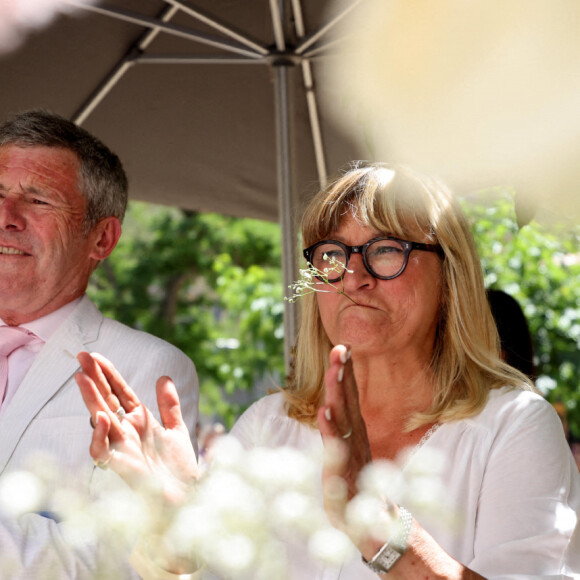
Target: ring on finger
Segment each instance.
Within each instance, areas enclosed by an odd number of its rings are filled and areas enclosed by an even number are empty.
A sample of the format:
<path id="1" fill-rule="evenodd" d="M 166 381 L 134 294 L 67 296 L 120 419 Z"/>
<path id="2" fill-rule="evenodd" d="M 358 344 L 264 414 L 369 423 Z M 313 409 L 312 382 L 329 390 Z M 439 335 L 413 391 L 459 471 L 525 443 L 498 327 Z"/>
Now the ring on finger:
<path id="1" fill-rule="evenodd" d="M 95 422 L 93 420 L 92 414 L 89 418 L 91 428 L 94 430 L 96 425 L 95 426 Z"/>
<path id="2" fill-rule="evenodd" d="M 112 449 L 107 459 L 103 461 L 102 461 L 98 459 L 93 459 L 94 465 L 99 468 L 105 470 L 109 467 L 108 466 L 112 459 L 115 454 L 115 449 Z"/>
<path id="3" fill-rule="evenodd" d="M 343 435 L 342 436 L 343 439 L 347 439 L 351 436 L 353 432 L 352 427 L 351 427 L 348 432 Z"/>
<path id="4" fill-rule="evenodd" d="M 126 414 L 126 413 L 125 409 L 121 406 L 115 411 L 115 413 L 119 419 L 120 420 L 122 421 L 124 418 Z"/>

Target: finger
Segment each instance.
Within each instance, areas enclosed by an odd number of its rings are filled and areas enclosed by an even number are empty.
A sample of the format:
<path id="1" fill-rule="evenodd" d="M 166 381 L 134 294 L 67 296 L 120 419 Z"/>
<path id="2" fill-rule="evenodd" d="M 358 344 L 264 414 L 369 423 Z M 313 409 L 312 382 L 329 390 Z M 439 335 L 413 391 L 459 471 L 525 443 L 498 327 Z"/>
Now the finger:
<path id="1" fill-rule="evenodd" d="M 330 356 L 331 367 L 335 366 L 339 369 L 337 373 L 339 384 L 337 388 L 341 396 L 341 401 L 344 406 L 344 419 L 339 423 L 347 429 L 342 433 L 348 433 L 351 428 L 353 432 L 364 431 L 366 427 L 360 408 L 358 389 L 356 383 L 350 347 L 342 345 L 338 345 L 332 349 Z"/>
<path id="2" fill-rule="evenodd" d="M 103 398 L 99 390 L 90 376 L 82 372 L 75 373 L 75 378 L 84 402 L 90 413 L 92 425 L 96 426 L 96 419 L 98 412 L 106 415 L 110 426 L 111 434 L 115 439 L 121 435 L 121 425 L 116 415 L 111 410 Z"/>
<path id="3" fill-rule="evenodd" d="M 344 386 L 344 361 L 347 360 L 346 347 L 340 345 L 333 348 L 330 354 L 329 360 L 330 364 L 325 376 L 325 405 L 329 410 L 325 410 L 326 424 L 333 429 L 335 436 L 342 436 L 348 433 L 352 427 Z M 352 380 L 354 378 L 351 373 Z"/>
<path id="4" fill-rule="evenodd" d="M 346 350 L 340 351 L 340 361 L 343 365 L 342 369 L 341 378 L 342 391 L 347 412 L 350 419 L 354 419 L 357 423 L 362 417 L 360 410 L 359 395 L 354 374 L 353 362 L 351 357 L 350 348 L 346 348 Z"/>
<path id="5" fill-rule="evenodd" d="M 325 442 L 322 478 L 323 499 L 325 511 L 330 522 L 337 528 L 342 529 L 344 525 L 344 515 L 349 496 L 348 485 L 344 478 L 346 472 L 347 458 L 347 452 L 346 447 L 343 442 L 338 439 L 333 439 Z"/>
<path id="6" fill-rule="evenodd" d="M 182 415 L 179 397 L 175 386 L 172 380 L 167 375 L 159 378 L 156 384 L 157 400 L 161 419 L 163 426 L 167 429 L 178 429 L 187 431 Z"/>
<path id="7" fill-rule="evenodd" d="M 97 412 L 107 409 L 109 409 L 101 395 L 94 382 L 85 372 L 77 372 L 74 376 L 85 404 L 90 413 L 91 417 L 95 417 Z"/>
<path id="8" fill-rule="evenodd" d="M 95 426 L 89 450 L 91 457 L 96 460 L 102 461 L 106 461 L 110 455 L 109 438 L 108 436 L 111 425 L 109 418 L 106 412 L 100 411 L 96 413 L 95 420 Z"/>
<path id="9" fill-rule="evenodd" d="M 102 355 L 98 353 L 92 353 L 93 358 L 97 361 L 99 366 L 111 389 L 118 399 L 123 407 L 127 412 L 131 412 L 135 408 L 140 405 L 140 400 L 133 390 L 126 382 L 121 374 L 115 367 L 112 362 Z"/>
<path id="10" fill-rule="evenodd" d="M 108 380 L 103 372 L 98 360 L 91 354 L 87 352 L 82 352 L 77 355 L 77 359 L 79 362 L 83 371 L 94 383 L 100 392 L 103 399 L 112 411 L 116 411 L 120 406 L 120 401 L 112 390 Z"/>

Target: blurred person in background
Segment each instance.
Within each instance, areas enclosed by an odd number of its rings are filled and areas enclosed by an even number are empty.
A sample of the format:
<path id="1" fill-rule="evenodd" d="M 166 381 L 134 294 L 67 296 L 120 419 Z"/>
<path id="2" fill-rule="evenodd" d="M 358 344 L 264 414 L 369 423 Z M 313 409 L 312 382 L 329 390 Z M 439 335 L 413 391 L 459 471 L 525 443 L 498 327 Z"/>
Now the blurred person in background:
<path id="1" fill-rule="evenodd" d="M 497 326 L 501 344 L 501 355 L 506 362 L 529 377 L 532 382 L 536 379 L 533 357 L 533 343 L 527 320 L 517 300 L 502 290 L 494 289 L 487 289 L 487 295 L 493 317 Z"/>

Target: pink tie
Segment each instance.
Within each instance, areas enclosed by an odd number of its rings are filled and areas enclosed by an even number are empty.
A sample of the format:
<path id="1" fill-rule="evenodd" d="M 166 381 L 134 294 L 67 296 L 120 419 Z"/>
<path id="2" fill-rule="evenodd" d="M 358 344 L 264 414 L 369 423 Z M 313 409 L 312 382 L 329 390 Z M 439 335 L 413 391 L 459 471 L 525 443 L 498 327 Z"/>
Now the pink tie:
<path id="1" fill-rule="evenodd" d="M 7 326 L 0 326 L 0 406 L 1 406 L 6 390 L 8 379 L 8 356 L 17 349 L 29 343 L 35 339 L 35 335 L 23 328 Z"/>

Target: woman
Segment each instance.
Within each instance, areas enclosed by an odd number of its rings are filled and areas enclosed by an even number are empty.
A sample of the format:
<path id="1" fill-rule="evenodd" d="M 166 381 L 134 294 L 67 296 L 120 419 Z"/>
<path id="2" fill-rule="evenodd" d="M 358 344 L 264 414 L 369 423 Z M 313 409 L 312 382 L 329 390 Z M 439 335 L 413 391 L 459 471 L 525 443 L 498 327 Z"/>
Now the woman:
<path id="1" fill-rule="evenodd" d="M 304 214 L 302 230 L 306 259 L 324 275 L 316 292 L 304 296 L 301 328 L 297 344 L 295 374 L 288 387 L 255 403 L 239 420 L 232 432 L 246 447 L 288 445 L 309 451 L 338 444 L 341 459 L 321 468 L 325 507 L 330 521 L 351 536 L 363 558 L 329 577 L 304 555 L 293 561 L 293 578 L 373 578 L 388 573 L 390 578 L 571 578 L 579 571 L 578 533 L 572 542 L 580 501 L 580 483 L 553 407 L 536 394 L 526 377 L 500 360 L 498 337 L 486 298 L 478 257 L 467 224 L 453 197 L 441 184 L 401 168 L 371 165 L 353 167 L 315 197 Z M 109 465 L 134 484 L 158 469 L 176 469 L 176 483 L 166 494 L 178 499 L 189 477 L 194 477 L 193 454 L 187 445 L 174 391 L 167 379 L 158 383 L 160 408 L 166 431 L 150 428 L 151 417 L 105 361 L 80 354 L 83 371 L 77 379 L 96 426 L 91 449 L 92 458 Z M 384 516 L 400 522 L 395 534 L 387 542 L 351 529 L 345 518 L 346 501 L 356 493 L 356 478 L 367 462 L 394 458 L 411 447 L 415 464 L 436 450 L 447 457 L 442 476 L 450 510 L 460 518 L 461 526 L 451 525 L 452 518 L 429 519 L 428 515 L 413 514 L 385 497 Z M 121 404 L 129 422 L 120 422 L 113 411 Z M 166 443 L 163 457 L 158 456 L 155 434 Z M 347 494 L 336 493 L 336 480 L 346 482 Z M 124 453 L 111 455 L 110 444 Z M 170 570 L 181 571 L 174 563 L 166 563 Z"/>

